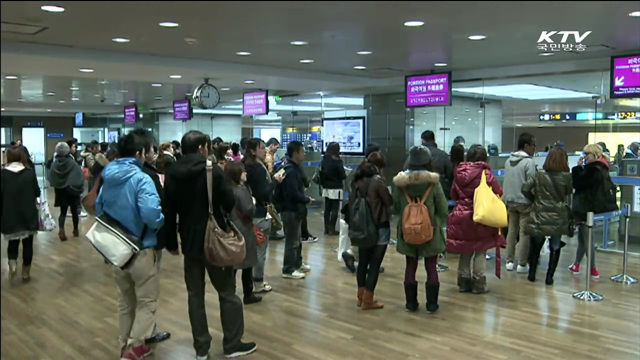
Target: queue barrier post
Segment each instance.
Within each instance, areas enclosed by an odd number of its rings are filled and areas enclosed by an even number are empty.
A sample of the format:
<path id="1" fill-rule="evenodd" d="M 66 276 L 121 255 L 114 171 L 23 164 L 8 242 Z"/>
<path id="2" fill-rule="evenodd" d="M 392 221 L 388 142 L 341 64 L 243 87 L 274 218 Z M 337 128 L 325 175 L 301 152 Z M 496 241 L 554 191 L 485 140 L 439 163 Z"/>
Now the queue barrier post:
<path id="1" fill-rule="evenodd" d="M 625 220 L 625 230 L 623 260 L 623 273 L 611 277 L 612 281 L 620 283 L 627 285 L 631 285 L 637 283 L 638 281 L 637 279 L 627 274 L 628 252 L 629 228 L 630 210 L 630 206 L 628 203 L 625 207 L 626 212 L 624 222 Z"/>
<path id="2" fill-rule="evenodd" d="M 587 220 L 585 226 L 587 226 L 588 231 L 587 232 L 587 260 L 586 283 L 586 290 L 574 293 L 573 298 L 589 302 L 598 302 L 604 300 L 604 296 L 601 295 L 590 290 L 591 278 L 592 251 L 594 251 L 592 247 L 593 245 L 593 236 L 594 214 L 593 212 L 587 212 Z"/>

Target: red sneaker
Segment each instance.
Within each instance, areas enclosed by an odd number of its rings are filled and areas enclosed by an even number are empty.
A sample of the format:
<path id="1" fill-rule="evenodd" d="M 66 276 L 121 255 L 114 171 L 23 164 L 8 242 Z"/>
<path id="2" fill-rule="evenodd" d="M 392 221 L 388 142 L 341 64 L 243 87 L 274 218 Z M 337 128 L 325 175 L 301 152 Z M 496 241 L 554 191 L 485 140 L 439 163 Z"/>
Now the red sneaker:
<path id="1" fill-rule="evenodd" d="M 579 275 L 580 269 L 580 263 L 575 263 L 569 267 L 568 270 L 575 275 Z"/>
<path id="2" fill-rule="evenodd" d="M 150 355 L 152 353 L 152 349 L 147 345 L 143 344 L 138 346 L 128 346 L 123 352 L 121 356 L 121 360 L 141 360 L 145 357 Z"/>
<path id="3" fill-rule="evenodd" d="M 599 279 L 600 276 L 598 270 L 597 272 L 597 268 L 595 266 L 591 268 L 591 277 L 594 279 Z"/>

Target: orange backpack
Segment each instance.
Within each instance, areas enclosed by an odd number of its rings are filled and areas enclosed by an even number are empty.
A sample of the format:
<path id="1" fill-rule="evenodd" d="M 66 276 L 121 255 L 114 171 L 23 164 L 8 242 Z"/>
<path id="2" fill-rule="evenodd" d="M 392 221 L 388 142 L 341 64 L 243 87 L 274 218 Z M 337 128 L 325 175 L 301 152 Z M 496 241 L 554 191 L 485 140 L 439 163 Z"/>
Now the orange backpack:
<path id="1" fill-rule="evenodd" d="M 433 185 L 427 188 L 427 190 L 421 199 L 412 199 L 404 189 L 403 191 L 408 203 L 403 212 L 402 219 L 402 232 L 405 243 L 413 245 L 420 245 L 428 242 L 432 240 L 434 236 L 434 228 L 431 221 L 429 211 L 425 204 L 428 197 L 433 189 Z"/>

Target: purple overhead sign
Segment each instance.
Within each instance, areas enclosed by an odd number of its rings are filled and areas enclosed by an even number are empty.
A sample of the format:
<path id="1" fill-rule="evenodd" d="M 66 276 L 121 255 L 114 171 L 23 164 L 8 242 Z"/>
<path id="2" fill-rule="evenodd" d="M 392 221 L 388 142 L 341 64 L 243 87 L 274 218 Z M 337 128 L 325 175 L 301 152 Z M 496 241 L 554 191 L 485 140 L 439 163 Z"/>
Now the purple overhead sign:
<path id="1" fill-rule="evenodd" d="M 451 106 L 451 73 L 444 73 L 420 75 L 414 75 L 405 77 L 405 107 L 443 106 Z"/>
<path id="2" fill-rule="evenodd" d="M 190 100 L 178 100 L 173 102 L 173 108 L 174 120 L 190 120 L 191 118 L 191 113 Z"/>
<path id="3" fill-rule="evenodd" d="M 260 91 L 258 92 L 251 92 L 243 94 L 243 115 L 265 115 L 269 113 L 268 104 L 268 98 L 267 91 Z"/>
<path id="4" fill-rule="evenodd" d="M 640 55 L 630 55 L 632 56 L 612 57 L 611 74 L 611 98 L 633 98 L 640 97 Z"/>
<path id="5" fill-rule="evenodd" d="M 134 123 L 137 121 L 138 113 L 136 104 L 131 106 L 125 106 L 124 109 L 124 122 L 127 123 Z"/>

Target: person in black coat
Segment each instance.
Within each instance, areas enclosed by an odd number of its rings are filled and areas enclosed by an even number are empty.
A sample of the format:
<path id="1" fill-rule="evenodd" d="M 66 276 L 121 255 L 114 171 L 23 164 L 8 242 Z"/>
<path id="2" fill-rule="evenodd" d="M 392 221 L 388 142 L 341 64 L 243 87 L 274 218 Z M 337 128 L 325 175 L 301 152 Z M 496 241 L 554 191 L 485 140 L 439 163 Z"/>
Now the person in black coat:
<path id="1" fill-rule="evenodd" d="M 323 234 L 331 236 L 336 236 L 339 234 L 336 230 L 336 225 L 339 214 L 340 203 L 343 197 L 344 189 L 344 182 L 346 175 L 343 162 L 340 158 L 340 145 L 335 142 L 331 142 L 327 147 L 325 154 L 321 163 L 321 169 L 320 176 L 322 189 L 322 195 L 325 201 L 324 220 L 325 229 Z"/>
<path id="2" fill-rule="evenodd" d="M 35 172 L 22 146 L 13 146 L 7 150 L 6 157 L 8 165 L 1 172 L 1 190 L 0 207 L 1 231 L 8 243 L 7 250 L 10 276 L 15 277 L 17 270 L 17 263 L 20 241 L 22 239 L 23 249 L 22 279 L 26 282 L 30 280 L 30 271 L 33 255 L 33 238 L 39 227 L 39 216 L 35 201 L 41 195 Z"/>
<path id="3" fill-rule="evenodd" d="M 184 277 L 188 293 L 188 311 L 194 339 L 194 348 L 198 357 L 206 357 L 210 349 L 212 339 L 208 329 L 207 317 L 204 305 L 205 287 L 205 270 L 218 294 L 223 334 L 223 351 L 226 357 L 236 357 L 240 353 L 249 354 L 257 348 L 255 343 L 242 343 L 242 337 L 244 332 L 243 303 L 235 293 L 235 280 L 233 267 L 220 267 L 212 265 L 206 260 L 204 252 L 204 240 L 209 217 L 209 200 L 212 205 L 213 216 L 222 231 L 228 231 L 226 215 L 234 209 L 235 203 L 234 192 L 227 182 L 223 171 L 215 163 L 210 169 L 206 167 L 208 152 L 206 135 L 199 131 L 189 131 L 182 138 L 182 156 L 169 170 L 165 178 L 165 235 L 166 247 L 173 255 L 178 255 L 178 248 L 176 215 L 181 219 L 179 228 L 182 252 L 184 256 Z M 211 171 L 211 198 L 209 198 L 207 171 Z"/>

